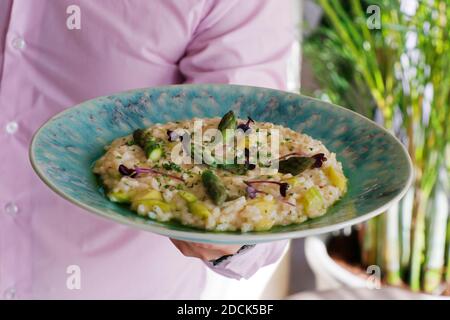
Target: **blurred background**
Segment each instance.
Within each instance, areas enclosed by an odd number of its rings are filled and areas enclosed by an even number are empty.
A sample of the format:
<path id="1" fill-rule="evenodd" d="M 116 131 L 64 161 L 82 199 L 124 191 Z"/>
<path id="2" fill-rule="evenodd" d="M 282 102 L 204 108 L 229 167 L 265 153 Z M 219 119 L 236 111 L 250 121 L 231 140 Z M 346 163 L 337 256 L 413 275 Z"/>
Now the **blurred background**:
<path id="1" fill-rule="evenodd" d="M 283 260 L 277 265 L 261 270 L 254 279 L 240 282 L 230 294 L 234 298 L 279 298 L 292 297 L 298 299 L 334 298 L 341 299 L 364 298 L 398 299 L 420 298 L 424 299 L 450 297 L 450 221 L 449 217 L 450 181 L 450 30 L 450 0 L 384 0 L 372 1 L 350 0 L 293 0 L 297 9 L 294 13 L 298 24 L 298 43 L 294 45 L 288 71 L 289 89 L 346 107 L 375 121 L 389 130 L 406 146 L 413 161 L 415 172 L 415 179 L 412 187 L 402 201 L 378 217 L 356 227 L 327 235 L 293 241 Z"/>

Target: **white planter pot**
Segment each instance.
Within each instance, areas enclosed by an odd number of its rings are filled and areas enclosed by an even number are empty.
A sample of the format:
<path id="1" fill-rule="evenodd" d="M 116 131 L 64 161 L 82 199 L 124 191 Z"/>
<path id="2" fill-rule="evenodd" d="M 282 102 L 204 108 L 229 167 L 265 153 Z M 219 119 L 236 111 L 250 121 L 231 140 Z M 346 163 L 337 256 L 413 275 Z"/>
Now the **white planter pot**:
<path id="1" fill-rule="evenodd" d="M 361 288 L 366 288 L 366 280 L 358 276 L 347 270 L 335 262 L 329 255 L 325 244 L 326 240 L 329 236 L 325 235 L 320 236 L 308 237 L 305 241 L 305 254 L 308 263 L 316 277 L 316 285 L 318 290 L 329 290 L 342 287 Z"/>
<path id="2" fill-rule="evenodd" d="M 316 277 L 316 282 L 317 290 L 323 291 L 344 288 L 373 288 L 373 282 L 367 280 L 349 271 L 334 261 L 328 254 L 326 246 L 326 240 L 331 235 L 323 235 L 319 236 L 309 237 L 305 239 L 305 253 L 307 261 L 313 272 Z M 418 299 L 439 299 L 449 300 L 450 298 L 425 294 L 413 294 Z"/>

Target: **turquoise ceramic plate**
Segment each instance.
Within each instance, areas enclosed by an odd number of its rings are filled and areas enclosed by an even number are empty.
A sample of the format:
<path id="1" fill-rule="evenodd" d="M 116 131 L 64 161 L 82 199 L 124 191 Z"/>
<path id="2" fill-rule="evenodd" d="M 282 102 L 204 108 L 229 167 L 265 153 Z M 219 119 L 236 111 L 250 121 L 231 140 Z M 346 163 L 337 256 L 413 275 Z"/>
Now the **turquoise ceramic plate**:
<path id="1" fill-rule="evenodd" d="M 347 109 L 300 95 L 269 89 L 229 85 L 179 85 L 136 90 L 90 100 L 67 110 L 52 118 L 37 131 L 31 144 L 30 155 L 33 166 L 39 176 L 50 188 L 69 201 L 91 212 L 121 223 L 174 238 L 200 242 L 227 243 L 252 243 L 302 237 L 335 230 L 364 221 L 383 212 L 404 195 L 412 180 L 412 166 L 406 150 L 391 134 L 371 121 Z M 189 119 L 193 117 L 210 117 L 221 116 L 230 109 L 243 118 L 249 115 L 259 121 L 268 121 L 286 126 L 321 140 L 337 157 L 343 164 L 345 173 L 349 180 L 349 192 L 323 216 L 300 224 L 274 228 L 268 232 L 231 233 L 203 231 L 170 222 L 163 223 L 140 217 L 126 208 L 111 202 L 102 194 L 91 170 L 92 163 L 102 155 L 104 146 L 116 138 L 131 133 L 134 129 L 174 120 Z"/>

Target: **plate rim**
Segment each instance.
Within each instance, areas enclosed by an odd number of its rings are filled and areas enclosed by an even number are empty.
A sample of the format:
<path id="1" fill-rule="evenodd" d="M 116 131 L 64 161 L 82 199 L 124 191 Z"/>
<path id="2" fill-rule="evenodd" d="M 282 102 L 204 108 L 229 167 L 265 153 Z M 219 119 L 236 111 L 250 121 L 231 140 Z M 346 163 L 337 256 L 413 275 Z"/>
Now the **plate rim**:
<path id="1" fill-rule="evenodd" d="M 173 84 L 169 85 L 139 88 L 123 91 L 97 97 L 87 100 L 66 109 L 48 118 L 34 133 L 28 150 L 29 158 L 33 169 L 42 181 L 54 192 L 71 203 L 89 212 L 112 221 L 126 225 L 138 230 L 143 230 L 176 239 L 194 242 L 198 242 L 224 244 L 252 244 L 291 239 L 300 238 L 326 233 L 338 230 L 366 221 L 380 214 L 402 199 L 412 185 L 414 174 L 412 160 L 406 148 L 395 135 L 374 121 L 354 111 L 338 105 L 312 97 L 293 92 L 263 87 L 231 84 Z M 242 233 L 238 234 L 234 233 L 214 233 L 214 231 L 201 230 L 202 232 L 197 233 L 172 229 L 144 223 L 137 223 L 132 220 L 121 215 L 117 216 L 112 216 L 96 208 L 90 206 L 67 195 L 58 189 L 46 176 L 37 163 L 35 151 L 38 137 L 52 121 L 63 116 L 67 113 L 74 112 L 78 109 L 83 108 L 85 104 L 95 101 L 121 95 L 147 90 L 162 90 L 177 87 L 191 88 L 200 87 L 231 87 L 261 89 L 269 91 L 283 92 L 292 95 L 301 97 L 307 100 L 312 100 L 349 113 L 366 121 L 388 135 L 399 146 L 407 160 L 408 166 L 408 178 L 401 191 L 393 198 L 381 206 L 363 215 L 345 221 L 330 225 L 321 227 L 309 228 L 304 230 L 279 232 L 275 233 Z"/>

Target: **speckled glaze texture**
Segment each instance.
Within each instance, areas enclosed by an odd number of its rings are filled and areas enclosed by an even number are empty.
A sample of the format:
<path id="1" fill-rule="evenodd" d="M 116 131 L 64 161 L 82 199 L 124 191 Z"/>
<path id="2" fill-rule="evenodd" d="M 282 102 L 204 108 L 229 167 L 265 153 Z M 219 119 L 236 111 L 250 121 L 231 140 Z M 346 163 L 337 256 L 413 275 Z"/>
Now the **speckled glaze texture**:
<path id="1" fill-rule="evenodd" d="M 389 133 L 369 120 L 344 108 L 292 93 L 262 88 L 228 85 L 181 85 L 136 90 L 90 100 L 65 111 L 48 121 L 35 135 L 30 150 L 31 161 L 36 171 L 49 187 L 70 201 L 92 212 L 122 223 L 175 238 L 201 242 L 228 243 L 253 243 L 306 236 L 335 230 L 370 218 L 384 211 L 403 196 L 412 180 L 411 162 L 403 146 Z M 173 222 L 163 223 L 140 217 L 124 207 L 110 202 L 101 191 L 91 169 L 93 162 L 103 154 L 104 146 L 118 137 L 129 134 L 136 128 L 147 127 L 156 123 L 201 117 L 219 117 L 231 109 L 243 119 L 249 115 L 257 121 L 270 121 L 307 134 L 322 141 L 330 151 L 335 152 L 343 165 L 345 174 L 348 178 L 348 193 L 323 216 L 300 224 L 274 228 L 268 232 L 234 233 L 210 232 L 191 228 Z"/>

